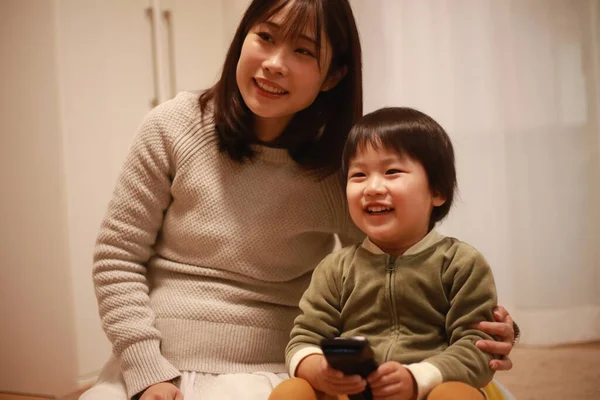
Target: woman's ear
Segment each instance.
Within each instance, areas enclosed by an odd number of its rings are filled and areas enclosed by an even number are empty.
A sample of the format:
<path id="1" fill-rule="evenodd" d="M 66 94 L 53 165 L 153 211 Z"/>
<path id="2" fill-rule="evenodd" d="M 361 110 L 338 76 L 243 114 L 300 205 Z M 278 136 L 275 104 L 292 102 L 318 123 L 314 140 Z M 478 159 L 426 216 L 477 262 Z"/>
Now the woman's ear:
<path id="1" fill-rule="evenodd" d="M 323 83 L 321 87 L 321 91 L 327 92 L 332 89 L 344 78 L 348 71 L 347 66 L 344 65 L 329 74 Z"/>

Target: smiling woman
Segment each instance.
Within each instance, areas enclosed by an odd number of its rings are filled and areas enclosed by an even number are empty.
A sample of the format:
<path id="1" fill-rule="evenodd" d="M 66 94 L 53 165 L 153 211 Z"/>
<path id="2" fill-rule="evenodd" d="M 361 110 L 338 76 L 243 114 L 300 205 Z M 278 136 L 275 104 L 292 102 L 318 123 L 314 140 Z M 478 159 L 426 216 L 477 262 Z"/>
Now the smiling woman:
<path id="1" fill-rule="evenodd" d="M 326 174 L 339 169 L 343 142 L 351 126 L 351 122 L 362 114 L 362 74 L 360 44 L 351 10 L 346 1 L 327 2 L 327 7 L 320 1 L 276 1 L 252 2 L 241 21 L 225 61 L 220 81 L 201 96 L 202 111 L 210 104 L 214 103 L 214 115 L 222 148 L 235 160 L 242 160 L 254 156 L 249 144 L 258 141 L 289 149 L 293 159 L 306 168 L 320 170 Z M 336 118 L 330 118 L 335 109 Z"/>
<path id="2" fill-rule="evenodd" d="M 331 60 L 331 47 L 326 40 L 319 39 L 320 45 L 314 39 L 316 32 L 314 27 L 307 26 L 304 31 L 296 35 L 284 31 L 281 27 L 283 16 L 289 14 L 294 3 L 290 3 L 282 12 L 271 17 L 271 19 L 252 27 L 243 44 L 236 72 L 236 81 L 244 102 L 255 116 L 253 127 L 257 138 L 263 142 L 271 142 L 278 138 L 295 114 L 311 105 L 320 92 L 334 87 L 343 78 L 343 69 L 338 69 L 328 74 L 328 70 Z"/>
<path id="3" fill-rule="evenodd" d="M 204 399 L 264 399 L 278 382 L 285 379 L 284 352 L 300 298 L 317 263 L 334 248 L 336 233 L 346 242 L 356 242 L 363 237 L 349 220 L 339 173 L 342 148 L 351 125 L 362 113 L 361 48 L 348 0 L 268 1 L 252 1 L 230 45 L 219 81 L 203 93 L 183 93 L 153 110 L 143 122 L 121 173 L 95 246 L 94 281 L 101 317 L 115 355 L 106 366 L 97 385 L 83 395 L 81 399 L 123 399 L 133 396 L 146 400 L 161 395 L 169 399 L 194 396 Z"/>

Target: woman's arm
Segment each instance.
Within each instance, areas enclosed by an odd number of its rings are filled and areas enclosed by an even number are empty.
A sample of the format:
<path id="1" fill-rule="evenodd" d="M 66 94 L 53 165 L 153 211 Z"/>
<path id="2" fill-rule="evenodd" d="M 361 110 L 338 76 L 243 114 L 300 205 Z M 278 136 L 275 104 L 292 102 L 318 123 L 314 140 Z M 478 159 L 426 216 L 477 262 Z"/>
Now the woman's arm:
<path id="1" fill-rule="evenodd" d="M 153 246 L 163 221 L 163 216 L 172 199 L 170 191 L 172 171 L 171 152 L 171 139 L 162 126 L 164 108 L 169 105 L 161 105 L 147 116 L 134 140 L 120 175 L 97 239 L 94 254 L 93 279 L 103 327 L 113 346 L 113 353 L 120 358 L 122 371 L 129 396 L 133 396 L 151 385 L 172 379 L 180 375 L 179 371 L 162 356 L 160 349 L 161 334 L 154 326 L 155 313 L 150 306 L 146 264 L 153 254 Z"/>
<path id="2" fill-rule="evenodd" d="M 510 358 L 508 357 L 513 348 L 518 342 L 520 335 L 520 331 L 518 326 L 514 321 L 506 309 L 499 304 L 494 310 L 493 314 L 496 322 L 480 322 L 472 325 L 472 327 L 488 334 L 499 338 L 499 341 L 480 339 L 476 344 L 479 349 L 488 353 L 502 357 L 499 359 L 494 359 L 490 361 L 490 368 L 496 371 L 503 371 L 512 369 L 513 364 Z"/>

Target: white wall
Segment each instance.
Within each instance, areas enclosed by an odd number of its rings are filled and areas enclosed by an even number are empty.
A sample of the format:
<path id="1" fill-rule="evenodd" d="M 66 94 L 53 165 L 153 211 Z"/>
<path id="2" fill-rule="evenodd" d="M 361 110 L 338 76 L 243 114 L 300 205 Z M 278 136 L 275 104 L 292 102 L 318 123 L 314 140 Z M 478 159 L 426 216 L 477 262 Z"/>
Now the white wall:
<path id="1" fill-rule="evenodd" d="M 144 11 L 149 2 L 142 0 L 105 0 L 101 1 L 81 0 L 61 0 L 58 15 L 59 56 L 63 133 L 63 149 L 66 174 L 66 202 L 68 206 L 68 237 L 70 250 L 71 278 L 74 291 L 75 322 L 79 377 L 94 376 L 106 361 L 110 353 L 110 344 L 101 328 L 92 281 L 92 259 L 94 243 L 120 168 L 132 138 L 143 117 L 151 109 L 151 100 L 154 95 L 150 23 Z"/>
<path id="2" fill-rule="evenodd" d="M 3 126 L 0 135 L 0 181 L 3 187 L 0 202 L 0 353 L 0 391 L 6 390 L 45 394 L 60 394 L 73 388 L 72 379 L 76 372 L 76 356 L 72 344 L 75 339 L 72 294 L 70 279 L 66 216 L 64 167 L 62 161 L 61 124 L 59 118 L 57 62 L 55 50 L 56 40 L 56 1 L 37 1 L 34 8 L 31 3 L 18 0 L 2 0 L 0 4 L 0 118 Z"/>
<path id="3" fill-rule="evenodd" d="M 170 44 L 175 70 L 175 90 L 171 94 L 184 90 L 198 90 L 208 88 L 217 80 L 227 49 L 222 40 L 223 20 L 225 11 L 222 3 L 211 0 L 161 0 L 161 8 L 172 11 L 172 27 L 175 40 Z"/>

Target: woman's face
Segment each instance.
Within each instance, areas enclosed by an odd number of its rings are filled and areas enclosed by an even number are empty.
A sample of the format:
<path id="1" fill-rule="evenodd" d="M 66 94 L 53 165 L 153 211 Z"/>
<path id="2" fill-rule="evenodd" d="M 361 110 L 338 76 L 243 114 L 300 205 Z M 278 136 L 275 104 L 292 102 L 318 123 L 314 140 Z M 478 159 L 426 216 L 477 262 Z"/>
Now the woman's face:
<path id="1" fill-rule="evenodd" d="M 321 44 L 320 64 L 317 59 L 316 32 L 307 26 L 298 38 L 284 37 L 281 25 L 287 8 L 285 8 L 265 22 L 252 27 L 244 40 L 236 71 L 236 81 L 244 102 L 255 115 L 255 125 L 256 135 L 259 140 L 267 142 L 276 139 L 283 131 L 295 113 L 308 107 L 314 102 L 320 91 L 332 88 L 331 79 L 326 78 L 331 59 L 331 47 L 323 33 Z"/>

